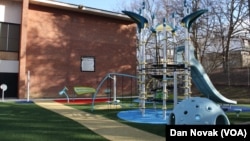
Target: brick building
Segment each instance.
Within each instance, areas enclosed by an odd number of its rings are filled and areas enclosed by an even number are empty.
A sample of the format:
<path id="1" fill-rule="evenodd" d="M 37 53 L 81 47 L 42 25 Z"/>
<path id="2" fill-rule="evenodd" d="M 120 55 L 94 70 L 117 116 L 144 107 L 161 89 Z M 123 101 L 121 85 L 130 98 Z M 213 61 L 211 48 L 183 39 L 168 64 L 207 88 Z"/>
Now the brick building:
<path id="1" fill-rule="evenodd" d="M 58 91 L 66 86 L 70 89 L 69 93 L 73 93 L 72 86 L 88 86 L 96 88 L 99 83 L 107 73 L 113 72 L 136 75 L 136 44 L 135 40 L 136 34 L 136 26 L 132 20 L 124 14 L 101 10 L 83 6 L 70 4 L 47 0 L 0 0 L 0 79 L 0 84 L 7 84 L 8 88 L 6 92 L 6 97 L 26 98 L 28 77 L 28 72 L 30 72 L 30 88 L 29 90 L 31 98 L 47 98 L 58 97 Z"/>

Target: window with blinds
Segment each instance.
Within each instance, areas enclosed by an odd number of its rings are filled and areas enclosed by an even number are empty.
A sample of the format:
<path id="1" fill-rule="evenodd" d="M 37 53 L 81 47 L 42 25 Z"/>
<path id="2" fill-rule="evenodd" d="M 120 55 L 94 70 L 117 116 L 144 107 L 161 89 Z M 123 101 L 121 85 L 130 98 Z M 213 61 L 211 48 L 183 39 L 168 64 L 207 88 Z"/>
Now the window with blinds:
<path id="1" fill-rule="evenodd" d="M 0 22 L 0 51 L 15 52 L 19 52 L 20 38 L 20 26 L 19 24 L 3 23 Z"/>

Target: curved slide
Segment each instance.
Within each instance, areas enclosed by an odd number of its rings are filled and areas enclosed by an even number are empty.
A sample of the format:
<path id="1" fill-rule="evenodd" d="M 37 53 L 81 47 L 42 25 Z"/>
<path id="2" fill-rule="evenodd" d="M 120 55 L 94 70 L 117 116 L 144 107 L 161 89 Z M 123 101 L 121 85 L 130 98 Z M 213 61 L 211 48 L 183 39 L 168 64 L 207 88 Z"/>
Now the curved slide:
<path id="1" fill-rule="evenodd" d="M 208 98 L 217 103 L 226 104 L 237 104 L 237 101 L 232 100 L 225 97 L 215 88 L 210 79 L 205 71 L 203 67 L 198 61 L 195 57 L 194 54 L 194 49 L 191 45 L 190 50 L 190 57 L 191 73 L 192 81 L 200 92 L 206 96 Z M 180 47 L 183 48 L 184 50 L 184 47 Z"/>

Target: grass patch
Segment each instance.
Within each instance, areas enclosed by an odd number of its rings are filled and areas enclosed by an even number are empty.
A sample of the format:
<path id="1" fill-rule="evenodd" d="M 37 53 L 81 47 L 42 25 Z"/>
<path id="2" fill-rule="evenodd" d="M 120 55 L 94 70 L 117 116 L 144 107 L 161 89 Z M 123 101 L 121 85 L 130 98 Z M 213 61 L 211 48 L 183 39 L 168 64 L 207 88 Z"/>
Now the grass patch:
<path id="1" fill-rule="evenodd" d="M 226 112 L 226 114 L 228 117 L 232 125 L 237 124 L 242 124 L 247 123 L 249 126 L 250 122 L 250 112 L 241 112 L 238 114 L 235 112 Z M 250 108 L 250 105 L 243 104 L 239 104 L 239 106 L 245 106 Z"/>
<path id="2" fill-rule="evenodd" d="M 239 124 L 246 123 L 248 122 L 248 126 L 250 123 L 250 113 L 248 112 L 244 112 L 240 113 L 238 117 L 237 117 L 236 113 L 232 112 L 227 112 L 226 114 L 228 117 L 231 123 L 231 125 Z"/>
<path id="3" fill-rule="evenodd" d="M 96 134 L 87 128 L 72 120 L 65 117 L 59 115 L 51 111 L 44 109 L 40 107 L 35 104 L 20 104 L 12 102 L 3 102 L 5 103 L 0 103 L 0 107 L 1 111 L 0 116 L 0 130 L 1 130 L 0 134 L 1 140 L 8 141 L 67 141 L 80 141 L 84 140 L 93 141 L 105 141 L 106 139 Z"/>
<path id="4" fill-rule="evenodd" d="M 219 85 L 215 85 L 215 88 L 225 97 L 229 99 L 236 100 L 238 104 L 249 104 L 250 102 L 250 87 L 246 86 L 229 86 Z M 193 92 L 192 96 L 205 96 L 199 92 L 196 87 L 192 87 L 192 92 Z"/>
<path id="5" fill-rule="evenodd" d="M 35 104 L 23 104 L 12 102 L 4 102 L 0 104 L 1 111 L 0 116 L 0 127 L 1 131 L 0 134 L 1 140 L 8 141 L 52 141 L 67 141 L 71 140 L 76 141 L 85 140 L 92 141 L 105 141 L 106 139 L 98 135 L 82 125 L 72 120 L 62 116 L 58 114 L 48 110 L 40 107 Z M 91 105 L 77 105 L 65 104 L 67 105 L 86 112 L 103 116 L 142 130 L 151 133 L 164 137 L 165 137 L 165 130 L 166 126 L 164 125 L 138 123 L 134 123 L 122 120 L 117 117 L 117 113 L 122 110 L 128 110 L 138 108 L 137 102 L 131 107 L 127 107 L 120 109 L 113 109 L 97 110 L 91 111 Z M 250 112 L 241 112 L 237 118 L 236 112 L 226 112 L 227 115 L 231 124 L 236 124 L 248 122 L 250 121 Z M 151 107 L 153 105 L 148 103 L 147 107 Z M 159 104 L 157 108 L 162 108 Z M 129 100 L 128 105 L 132 103 Z M 171 108 L 171 105 L 168 105 L 168 108 Z"/>

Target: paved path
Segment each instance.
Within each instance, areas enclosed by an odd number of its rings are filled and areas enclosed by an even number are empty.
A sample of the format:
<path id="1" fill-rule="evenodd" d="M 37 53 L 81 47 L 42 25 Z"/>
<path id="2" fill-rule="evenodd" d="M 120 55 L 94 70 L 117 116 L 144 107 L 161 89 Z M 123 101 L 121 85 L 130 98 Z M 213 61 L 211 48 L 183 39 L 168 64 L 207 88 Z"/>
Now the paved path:
<path id="1" fill-rule="evenodd" d="M 86 127 L 98 134 L 109 140 L 114 141 L 163 141 L 167 140 L 164 137 L 158 136 L 154 134 L 137 129 L 113 120 L 108 119 L 102 116 L 89 113 L 79 110 L 73 108 L 60 103 L 55 102 L 46 100 L 47 101 L 42 101 L 36 100 L 35 103 L 40 106 L 47 109 L 62 115 L 76 121 Z"/>

